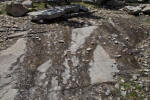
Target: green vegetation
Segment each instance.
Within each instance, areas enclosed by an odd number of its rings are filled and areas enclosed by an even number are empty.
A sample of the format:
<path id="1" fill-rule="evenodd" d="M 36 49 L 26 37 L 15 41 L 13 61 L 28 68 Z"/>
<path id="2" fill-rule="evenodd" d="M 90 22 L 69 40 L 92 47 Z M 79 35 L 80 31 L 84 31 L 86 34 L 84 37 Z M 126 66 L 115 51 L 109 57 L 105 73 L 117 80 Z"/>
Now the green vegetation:
<path id="1" fill-rule="evenodd" d="M 0 14 L 3 14 L 5 12 L 4 7 L 4 3 L 3 5 L 0 1 Z"/>
<path id="2" fill-rule="evenodd" d="M 47 8 L 44 7 L 44 3 L 40 3 L 38 2 L 39 3 L 34 3 L 33 5 L 33 9 L 32 10 L 36 8 L 40 9 L 38 10 L 43 10 Z"/>
<path id="3" fill-rule="evenodd" d="M 119 89 L 112 92 L 113 95 L 117 94 L 117 97 L 119 97 L 123 99 L 132 100 L 144 100 L 142 99 L 147 98 L 149 100 L 150 100 L 150 95 L 149 97 L 150 94 L 147 90 L 146 92 L 146 87 L 143 85 L 139 85 L 141 84 L 136 81 L 132 81 L 126 78 L 120 77 L 119 77 L 118 81 L 120 89 L 119 87 Z M 124 96 L 122 95 L 122 91 L 126 91 L 126 95 Z M 122 81 L 123 79 L 124 81 L 125 82 Z"/>
<path id="4" fill-rule="evenodd" d="M 0 14 L 2 14 L 3 13 L 0 9 Z"/>
<path id="5" fill-rule="evenodd" d="M 97 8 L 99 7 L 93 4 L 89 4 L 81 2 L 73 2 L 70 4 L 80 4 L 86 7 L 91 9 L 93 8 Z"/>

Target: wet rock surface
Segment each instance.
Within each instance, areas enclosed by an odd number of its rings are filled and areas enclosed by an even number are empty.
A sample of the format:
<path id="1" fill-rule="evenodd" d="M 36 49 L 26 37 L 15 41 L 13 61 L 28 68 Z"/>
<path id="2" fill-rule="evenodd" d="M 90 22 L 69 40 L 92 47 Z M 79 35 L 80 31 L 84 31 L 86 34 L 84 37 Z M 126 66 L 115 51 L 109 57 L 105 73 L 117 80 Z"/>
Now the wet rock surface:
<path id="1" fill-rule="evenodd" d="M 11 17 L 1 16 L 2 19 L 0 19 L 2 28 L 0 28 L 2 30 L 0 39 L 4 40 L 0 44 L 0 66 L 1 70 L 0 71 L 0 99 L 3 100 L 31 100 L 35 99 L 40 100 L 81 100 L 79 99 L 88 100 L 113 100 L 125 98 L 127 94 L 127 90 L 124 85 L 127 81 L 118 75 L 129 77 L 138 83 L 142 86 L 144 82 L 148 84 L 148 80 L 146 75 L 149 75 L 149 42 L 149 25 L 145 24 L 143 20 L 147 17 L 143 16 L 138 18 L 118 11 L 111 11 L 102 9 L 98 12 L 91 15 L 92 16 L 74 18 L 63 21 L 58 20 L 58 21 L 52 23 L 40 24 L 32 23 L 27 17 L 15 19 Z M 116 88 L 120 90 L 122 96 L 117 96 L 120 92 L 113 92 Z M 148 85 L 146 85 L 148 92 L 149 88 Z M 143 73 L 141 74 L 137 73 L 138 71 Z M 9 18 L 10 22 L 6 22 Z M 145 76 L 144 79 L 141 75 Z"/>

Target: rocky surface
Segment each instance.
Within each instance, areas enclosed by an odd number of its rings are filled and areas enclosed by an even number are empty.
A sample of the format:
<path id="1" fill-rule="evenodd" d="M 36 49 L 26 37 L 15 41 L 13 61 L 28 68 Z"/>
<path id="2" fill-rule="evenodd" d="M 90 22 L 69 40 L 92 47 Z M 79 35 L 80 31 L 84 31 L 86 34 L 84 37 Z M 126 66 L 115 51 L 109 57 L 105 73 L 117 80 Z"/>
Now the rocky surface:
<path id="1" fill-rule="evenodd" d="M 132 6 L 125 6 L 124 9 L 126 11 L 130 14 L 135 15 L 139 15 L 140 13 L 149 14 L 150 14 L 150 5 L 148 4 L 140 4 L 142 5 Z"/>
<path id="2" fill-rule="evenodd" d="M 63 20 L 59 19 L 49 22 L 49 21 L 44 24 L 39 24 L 31 22 L 28 16 L 15 18 L 4 14 L 0 15 L 0 64 L 0 100 L 31 100 L 35 99 L 40 100 L 81 100 L 124 100 L 136 99 L 149 99 L 149 74 L 150 76 L 149 69 L 149 49 L 150 23 L 146 22 L 149 18 L 148 16 L 142 15 L 138 17 L 133 16 L 123 11 L 118 10 L 98 9 L 94 13 L 88 16 L 85 16 Z"/>

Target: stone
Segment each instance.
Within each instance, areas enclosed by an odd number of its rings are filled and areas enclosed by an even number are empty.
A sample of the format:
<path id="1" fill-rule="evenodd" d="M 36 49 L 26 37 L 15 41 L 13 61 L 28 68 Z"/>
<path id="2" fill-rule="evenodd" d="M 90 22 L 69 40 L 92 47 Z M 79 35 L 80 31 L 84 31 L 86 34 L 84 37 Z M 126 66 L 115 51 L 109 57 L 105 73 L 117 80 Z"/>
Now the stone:
<path id="1" fill-rule="evenodd" d="M 89 9 L 82 5 L 79 5 L 79 10 L 86 12 L 90 11 L 89 10 Z"/>
<path id="2" fill-rule="evenodd" d="M 28 11 L 29 11 L 27 7 L 24 6 L 24 5 L 17 2 L 9 2 L 6 7 L 6 10 L 7 14 L 11 15 L 15 17 L 20 17 L 26 15 Z"/>
<path id="3" fill-rule="evenodd" d="M 132 77 L 135 82 L 138 78 L 138 76 L 137 75 L 133 75 Z"/>
<path id="4" fill-rule="evenodd" d="M 142 11 L 143 13 L 150 14 L 150 6 L 146 6 Z"/>
<path id="5" fill-rule="evenodd" d="M 29 17 L 31 20 L 35 20 L 50 19 L 57 18 L 62 16 L 66 14 L 67 13 L 75 12 L 79 12 L 79 6 L 77 5 L 71 5 L 67 6 L 63 6 L 55 7 L 51 7 L 50 9 L 39 11 L 37 11 L 29 13 Z"/>
<path id="6" fill-rule="evenodd" d="M 23 31 L 25 32 L 21 32 L 13 34 L 8 36 L 7 38 L 14 38 L 27 35 L 28 33 L 28 31 Z"/>
<path id="7" fill-rule="evenodd" d="M 124 79 L 121 79 L 121 82 L 124 83 L 125 82 Z"/>
<path id="8" fill-rule="evenodd" d="M 91 51 L 93 49 L 89 47 L 89 48 L 86 49 L 86 51 Z"/>
<path id="9" fill-rule="evenodd" d="M 64 40 L 59 40 L 59 43 L 64 43 Z"/>
<path id="10" fill-rule="evenodd" d="M 120 55 L 115 55 L 115 58 L 120 58 L 122 56 Z"/>
<path id="11" fill-rule="evenodd" d="M 142 8 L 139 6 L 133 7 L 135 6 L 125 6 L 124 10 L 128 12 L 128 13 L 134 15 L 138 15 L 141 11 L 142 13 Z"/>
<path id="12" fill-rule="evenodd" d="M 119 89 L 119 83 L 116 83 L 115 86 L 116 89 Z"/>
<path id="13" fill-rule="evenodd" d="M 32 8 L 33 6 L 33 2 L 34 1 L 26 0 L 22 2 L 23 5 L 28 8 Z"/>
<path id="14" fill-rule="evenodd" d="M 3 42 L 2 38 L 1 40 L 0 38 L 0 43 Z"/>
<path id="15" fill-rule="evenodd" d="M 116 40 L 116 41 L 113 42 L 116 44 L 120 43 Z"/>

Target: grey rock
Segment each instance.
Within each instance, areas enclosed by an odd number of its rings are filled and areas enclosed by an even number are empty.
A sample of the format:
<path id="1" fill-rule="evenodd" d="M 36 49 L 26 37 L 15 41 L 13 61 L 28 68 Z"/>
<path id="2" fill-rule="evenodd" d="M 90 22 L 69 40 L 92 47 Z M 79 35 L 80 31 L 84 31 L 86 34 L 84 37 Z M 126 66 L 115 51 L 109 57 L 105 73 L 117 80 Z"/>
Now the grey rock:
<path id="1" fill-rule="evenodd" d="M 22 3 L 25 7 L 30 8 L 34 7 L 33 6 L 33 1 L 27 0 L 25 1 L 22 2 Z"/>
<path id="2" fill-rule="evenodd" d="M 135 82 L 138 78 L 138 76 L 134 74 L 132 77 Z"/>
<path id="3" fill-rule="evenodd" d="M 89 9 L 82 5 L 79 5 L 79 10 L 86 12 L 90 11 L 89 10 Z"/>
<path id="4" fill-rule="evenodd" d="M 150 14 L 150 5 L 148 6 L 147 6 L 141 11 L 147 14 Z"/>
<path id="5" fill-rule="evenodd" d="M 28 10 L 28 8 L 21 4 L 16 2 L 9 2 L 6 7 L 6 12 L 11 15 L 15 17 L 19 17 L 24 15 L 27 14 Z"/>
<path id="6" fill-rule="evenodd" d="M 79 6 L 77 5 L 71 5 L 67 6 L 63 6 L 55 7 L 51 7 L 50 9 L 39 11 L 37 11 L 29 13 L 29 16 L 31 20 L 36 20 L 47 19 L 51 19 L 60 17 L 66 14 L 67 13 L 75 12 L 79 12 Z"/>
<path id="7" fill-rule="evenodd" d="M 3 42 L 2 38 L 1 40 L 0 38 L 0 43 Z"/>
<path id="8" fill-rule="evenodd" d="M 116 89 L 119 89 L 120 85 L 119 87 L 119 83 L 116 83 L 115 86 Z"/>
<path id="9" fill-rule="evenodd" d="M 64 40 L 59 40 L 59 43 L 64 43 Z"/>
<path id="10" fill-rule="evenodd" d="M 93 49 L 89 47 L 89 48 L 86 49 L 86 51 L 91 51 Z"/>
<path id="11" fill-rule="evenodd" d="M 25 32 L 21 32 L 13 34 L 8 36 L 7 38 L 14 38 L 27 35 L 28 33 L 28 31 L 23 31 Z"/>
<path id="12" fill-rule="evenodd" d="M 135 15 L 139 14 L 142 10 L 143 9 L 139 6 L 134 6 L 136 7 L 132 6 L 127 6 L 123 9 L 126 11 L 130 14 Z"/>

